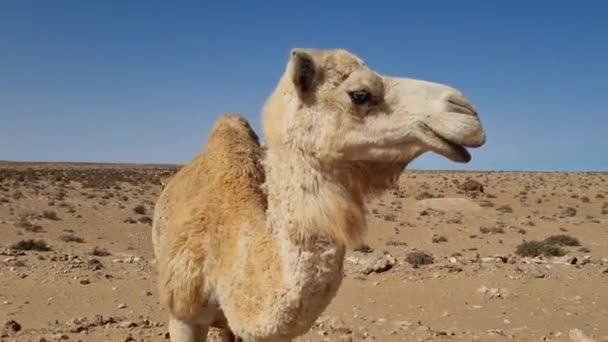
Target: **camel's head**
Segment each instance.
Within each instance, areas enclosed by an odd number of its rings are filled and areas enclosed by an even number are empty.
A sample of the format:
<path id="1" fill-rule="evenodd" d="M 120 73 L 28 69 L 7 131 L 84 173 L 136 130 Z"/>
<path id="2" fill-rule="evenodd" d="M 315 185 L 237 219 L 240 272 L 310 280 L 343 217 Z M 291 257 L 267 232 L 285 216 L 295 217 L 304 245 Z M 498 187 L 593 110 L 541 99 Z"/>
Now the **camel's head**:
<path id="1" fill-rule="evenodd" d="M 468 162 L 471 157 L 465 148 L 478 147 L 484 144 L 486 137 L 478 115 L 472 104 L 457 90 L 446 85 L 419 80 L 381 75 L 368 67 L 360 58 L 345 50 L 292 49 L 286 70 L 277 87 L 266 103 L 263 117 L 266 142 L 270 148 L 297 150 L 300 154 L 313 158 L 323 165 L 337 165 L 347 163 L 378 163 L 387 162 L 405 165 L 424 152 L 432 151 L 458 162 Z"/>

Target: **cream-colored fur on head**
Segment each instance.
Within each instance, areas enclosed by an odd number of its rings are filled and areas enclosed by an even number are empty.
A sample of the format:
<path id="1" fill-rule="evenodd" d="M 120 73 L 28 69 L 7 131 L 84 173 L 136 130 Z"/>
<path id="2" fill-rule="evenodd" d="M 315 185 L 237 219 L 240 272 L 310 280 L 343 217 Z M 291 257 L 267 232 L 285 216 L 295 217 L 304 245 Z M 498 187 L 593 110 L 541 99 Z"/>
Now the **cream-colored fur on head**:
<path id="1" fill-rule="evenodd" d="M 479 147 L 485 142 L 485 134 L 475 110 L 459 91 L 445 85 L 412 79 L 383 76 L 370 69 L 360 58 L 345 50 L 293 49 L 284 74 L 263 107 L 264 148 L 245 119 L 235 113 L 221 116 L 212 129 L 205 149 L 171 178 L 159 197 L 154 213 L 153 242 L 158 261 L 160 302 L 170 313 L 171 340 L 175 342 L 202 341 L 209 326 L 224 329 L 225 341 L 232 340 L 231 333 L 248 341 L 289 341 L 307 331 L 333 298 L 341 284 L 344 251 L 361 243 L 365 232 L 364 200 L 394 185 L 406 165 L 425 151 L 433 151 L 460 163 L 471 159 L 465 147 Z"/>

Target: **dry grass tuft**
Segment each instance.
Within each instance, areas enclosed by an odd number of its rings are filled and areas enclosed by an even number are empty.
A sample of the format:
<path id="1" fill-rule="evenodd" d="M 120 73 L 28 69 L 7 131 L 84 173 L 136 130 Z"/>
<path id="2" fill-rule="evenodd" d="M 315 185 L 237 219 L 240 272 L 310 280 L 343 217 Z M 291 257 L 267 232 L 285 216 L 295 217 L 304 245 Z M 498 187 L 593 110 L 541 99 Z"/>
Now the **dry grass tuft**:
<path id="1" fill-rule="evenodd" d="M 444 236 L 442 235 L 438 236 L 436 235 L 432 237 L 432 243 L 437 243 L 446 242 L 449 240 Z"/>
<path id="2" fill-rule="evenodd" d="M 82 238 L 71 234 L 66 234 L 59 236 L 59 240 L 69 243 L 73 242 L 78 243 L 83 243 L 86 241 Z"/>
<path id="3" fill-rule="evenodd" d="M 549 244 L 561 246 L 580 246 L 580 242 L 578 239 L 568 235 L 562 234 L 558 234 L 560 235 L 554 235 L 547 237 L 544 241 L 544 243 Z"/>
<path id="4" fill-rule="evenodd" d="M 563 256 L 567 254 L 567 251 L 561 248 L 559 245 L 549 244 L 544 241 L 539 241 L 533 240 L 531 241 L 524 241 L 519 245 L 516 248 L 515 254 L 524 257 L 552 256 Z"/>
<path id="5" fill-rule="evenodd" d="M 96 245 L 90 253 L 91 255 L 101 257 L 110 256 L 111 254 L 109 251 L 104 248 L 98 247 Z"/>
<path id="6" fill-rule="evenodd" d="M 407 254 L 406 261 L 414 267 L 412 268 L 418 268 L 423 265 L 435 264 L 434 263 L 434 259 L 432 255 L 428 253 L 421 251 L 415 251 Z"/>
<path id="7" fill-rule="evenodd" d="M 480 227 L 479 229 L 482 234 L 503 234 L 505 233 L 503 228 L 501 227 Z"/>
<path id="8" fill-rule="evenodd" d="M 49 220 L 53 220 L 56 221 L 61 220 L 55 211 L 44 210 L 42 214 L 42 217 Z"/>
<path id="9" fill-rule="evenodd" d="M 138 205 L 133 208 L 133 211 L 137 214 L 143 215 L 146 214 L 146 210 L 145 206 L 141 205 Z"/>
<path id="10" fill-rule="evenodd" d="M 25 240 L 22 240 L 16 243 L 11 245 L 10 248 L 15 250 L 30 251 L 50 251 L 52 250 L 50 246 L 43 240 L 40 240 L 29 239 Z"/>

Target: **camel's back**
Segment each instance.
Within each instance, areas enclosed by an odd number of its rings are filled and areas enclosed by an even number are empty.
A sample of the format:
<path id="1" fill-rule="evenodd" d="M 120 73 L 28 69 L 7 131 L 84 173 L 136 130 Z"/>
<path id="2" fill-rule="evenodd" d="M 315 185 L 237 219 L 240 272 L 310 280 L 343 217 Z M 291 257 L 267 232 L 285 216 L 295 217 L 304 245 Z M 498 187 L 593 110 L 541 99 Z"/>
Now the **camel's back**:
<path id="1" fill-rule="evenodd" d="M 198 155 L 175 174 L 161 193 L 157 202 L 154 215 L 153 240 L 155 252 L 157 256 L 168 229 L 178 230 L 183 228 L 181 223 L 175 224 L 177 219 L 181 222 L 192 220 L 208 222 L 200 228 L 225 225 L 241 218 L 262 215 L 266 199 L 261 189 L 264 178 L 264 171 L 261 165 L 263 152 L 257 136 L 249 124 L 242 116 L 234 114 L 223 114 L 216 122 L 210 133 L 206 148 Z"/>

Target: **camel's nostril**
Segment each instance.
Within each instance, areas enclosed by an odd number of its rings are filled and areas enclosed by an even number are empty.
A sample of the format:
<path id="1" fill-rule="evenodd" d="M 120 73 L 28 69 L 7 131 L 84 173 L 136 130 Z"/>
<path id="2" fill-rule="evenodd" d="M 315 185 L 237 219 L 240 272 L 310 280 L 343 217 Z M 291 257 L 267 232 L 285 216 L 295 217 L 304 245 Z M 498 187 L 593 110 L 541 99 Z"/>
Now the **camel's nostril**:
<path id="1" fill-rule="evenodd" d="M 463 98 L 457 97 L 451 97 L 447 99 L 447 103 L 449 103 L 450 109 L 451 111 L 476 116 L 478 116 L 478 114 L 474 107 L 468 101 Z"/>

